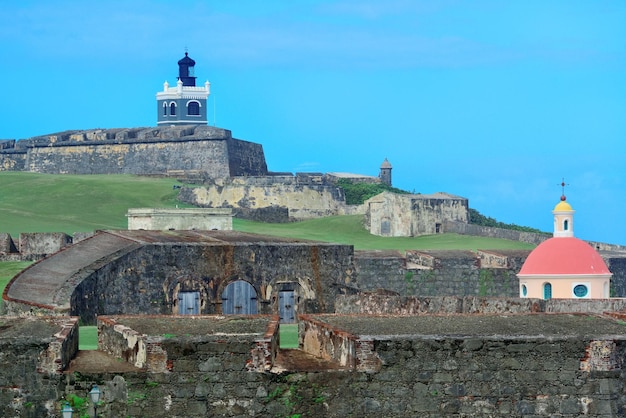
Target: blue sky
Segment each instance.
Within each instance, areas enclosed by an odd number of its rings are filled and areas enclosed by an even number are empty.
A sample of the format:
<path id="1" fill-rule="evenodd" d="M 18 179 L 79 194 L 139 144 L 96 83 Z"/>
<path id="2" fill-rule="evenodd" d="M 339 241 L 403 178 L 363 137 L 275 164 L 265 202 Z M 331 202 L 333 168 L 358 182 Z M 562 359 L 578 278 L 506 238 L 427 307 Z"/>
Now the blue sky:
<path id="1" fill-rule="evenodd" d="M 235 137 L 263 144 L 270 171 L 339 171 L 375 175 L 385 157 L 392 163 L 394 186 L 424 194 L 443 191 L 467 197 L 472 207 L 499 220 L 552 231 L 552 209 L 558 201 L 562 176 L 569 185 L 565 192 L 575 211 L 575 234 L 580 238 L 626 245 L 626 224 L 622 210 L 626 203 L 626 1 L 477 0 L 299 1 L 48 1 L 25 0 L 5 3 L 0 14 L 0 74 L 3 84 L 0 138 L 17 139 L 72 129 L 156 126 L 156 95 L 166 79 L 171 85 L 177 78 L 177 61 L 188 47 L 200 83 L 211 81 L 211 124 L 231 130 Z"/>

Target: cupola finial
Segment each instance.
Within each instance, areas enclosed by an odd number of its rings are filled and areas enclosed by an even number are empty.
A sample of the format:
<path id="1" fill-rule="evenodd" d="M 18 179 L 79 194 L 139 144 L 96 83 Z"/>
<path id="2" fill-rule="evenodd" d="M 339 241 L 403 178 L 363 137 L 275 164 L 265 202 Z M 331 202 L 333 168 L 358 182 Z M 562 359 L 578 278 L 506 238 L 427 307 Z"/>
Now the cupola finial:
<path id="1" fill-rule="evenodd" d="M 569 186 L 569 184 L 566 184 L 564 180 L 564 178 L 562 178 L 562 183 L 561 181 L 560 185 L 562 189 L 562 194 L 560 199 L 561 201 L 565 201 L 566 199 L 565 192 L 564 194 L 565 186 Z"/>

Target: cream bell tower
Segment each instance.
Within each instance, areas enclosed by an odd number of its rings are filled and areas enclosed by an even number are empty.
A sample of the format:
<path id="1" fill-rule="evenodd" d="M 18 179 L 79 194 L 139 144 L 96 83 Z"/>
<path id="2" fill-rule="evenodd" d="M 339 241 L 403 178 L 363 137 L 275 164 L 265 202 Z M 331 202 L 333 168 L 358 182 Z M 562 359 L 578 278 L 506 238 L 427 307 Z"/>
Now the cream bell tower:
<path id="1" fill-rule="evenodd" d="M 565 194 L 561 196 L 561 201 L 557 204 L 552 212 L 554 216 L 554 228 L 553 237 L 574 237 L 573 218 L 574 211 L 571 206 L 566 200 Z"/>

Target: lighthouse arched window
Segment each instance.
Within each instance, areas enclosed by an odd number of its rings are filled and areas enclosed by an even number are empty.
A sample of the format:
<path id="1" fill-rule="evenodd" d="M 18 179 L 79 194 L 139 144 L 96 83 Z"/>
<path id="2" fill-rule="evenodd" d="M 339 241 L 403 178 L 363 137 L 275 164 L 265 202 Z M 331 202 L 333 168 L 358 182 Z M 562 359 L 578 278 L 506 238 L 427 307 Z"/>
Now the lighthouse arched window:
<path id="1" fill-rule="evenodd" d="M 167 105 L 164 101 L 163 106 L 163 116 L 167 116 Z"/>
<path id="2" fill-rule="evenodd" d="M 176 114 L 176 105 L 173 101 L 170 105 L 170 115 L 175 116 Z"/>
<path id="3" fill-rule="evenodd" d="M 200 106 L 199 102 L 195 101 L 191 101 L 187 103 L 187 114 L 191 116 L 199 116 L 200 114 Z"/>

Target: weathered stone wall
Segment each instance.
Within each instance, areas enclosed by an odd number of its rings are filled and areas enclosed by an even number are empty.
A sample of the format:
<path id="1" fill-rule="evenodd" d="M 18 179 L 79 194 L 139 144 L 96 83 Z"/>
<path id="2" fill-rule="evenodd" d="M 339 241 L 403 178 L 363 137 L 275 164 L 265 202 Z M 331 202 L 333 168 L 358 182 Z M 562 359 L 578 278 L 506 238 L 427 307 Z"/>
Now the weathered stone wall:
<path id="1" fill-rule="evenodd" d="M 269 314 L 277 311 L 278 292 L 283 284 L 288 283 L 294 287 L 298 300 L 297 312 L 333 312 L 336 294 L 346 292 L 353 279 L 354 271 L 351 246 L 325 244 L 281 243 L 274 245 L 266 243 L 228 246 L 229 245 L 147 245 L 117 257 L 115 263 L 102 262 L 102 266 L 86 274 L 71 296 L 71 315 L 79 315 L 84 322 L 93 323 L 96 315 L 133 314 L 167 314 L 178 313 L 178 293 L 182 291 L 196 291 L 200 293 L 200 314 L 222 313 L 222 293 L 227 285 L 237 280 L 243 280 L 251 284 L 256 291 L 258 312 Z"/>
<path id="2" fill-rule="evenodd" d="M 403 295 L 426 296 L 489 296 L 514 297 L 519 295 L 519 282 L 516 275 L 522 265 L 515 261 L 509 268 L 481 268 L 479 259 L 476 253 L 455 251 L 434 251 L 430 252 L 407 252 L 406 258 L 399 253 L 356 252 L 355 256 L 356 274 L 355 287 L 362 291 L 385 289 Z"/>
<path id="3" fill-rule="evenodd" d="M 58 386 L 62 381 L 60 372 L 68 366 L 70 359 L 74 357 L 78 348 L 78 323 L 76 318 L 53 319 L 47 318 L 19 318 L 3 317 L 0 328 L 0 417 L 24 417 L 33 418 L 59 416 L 55 414 L 56 400 L 60 398 L 63 389 Z"/>
<path id="4" fill-rule="evenodd" d="M 267 171 L 262 145 L 232 138 L 231 131 L 207 126 L 178 126 L 173 127 L 117 129 L 82 131 L 70 131 L 13 142 L 13 147 L 0 148 L 0 170 L 27 171 L 58 174 L 165 174 L 170 170 L 199 171 L 211 178 L 224 178 L 234 175 L 265 175 Z"/>
<path id="5" fill-rule="evenodd" d="M 626 298 L 617 298 L 592 300 L 554 299 L 547 300 L 526 298 L 480 297 L 472 296 L 458 297 L 454 296 L 432 297 L 423 297 L 391 295 L 380 292 L 367 292 L 354 295 L 339 295 L 335 302 L 335 310 L 337 314 L 380 315 L 473 314 L 519 314 L 544 312 L 559 313 L 591 313 L 602 314 L 606 312 L 616 312 L 626 310 Z"/>
<path id="6" fill-rule="evenodd" d="M 337 329 L 328 324 L 307 315 L 301 315 L 299 322 L 299 332 L 302 341 L 301 345 L 301 349 L 305 352 L 322 359 L 329 360 L 343 367 L 348 367 L 353 371 L 356 366 L 356 337 L 343 330 Z"/>
<path id="7" fill-rule="evenodd" d="M 217 342 L 208 338 L 174 336 L 162 340 L 162 348 L 166 353 L 172 371 L 160 373 L 130 373 L 115 383 L 125 386 L 124 398 L 116 401 L 108 390 L 99 411 L 116 416 L 182 416 L 189 417 L 222 416 L 280 416 L 375 417 L 505 416 L 510 417 L 539 416 L 567 417 L 582 416 L 600 417 L 621 416 L 625 411 L 623 359 L 626 354 L 626 343 L 623 338 L 612 339 L 605 336 L 505 336 L 501 335 L 465 337 L 379 334 L 366 336 L 345 335 L 345 339 L 354 339 L 355 368 L 351 371 L 321 371 L 269 373 L 248 372 L 245 366 L 250 357 L 251 340 L 242 335 L 238 337 L 225 336 Z M 107 390 L 112 384 L 111 376 L 80 373 L 74 380 L 100 381 Z M 316 328 L 322 339 L 333 326 Z M 434 324 L 442 317 L 429 317 Z M 69 393 L 74 389 L 70 386 L 64 386 Z"/>
<path id="8" fill-rule="evenodd" d="M 1 233 L 0 231 L 0 254 L 4 254 L 15 253 L 17 252 L 17 249 L 10 234 L 6 233 Z"/>
<path id="9" fill-rule="evenodd" d="M 565 328 L 563 335 L 512 335 L 501 335 L 494 329 L 489 336 L 460 331 L 466 336 L 406 334 L 394 328 L 407 321 L 426 320 L 435 328 L 445 317 L 447 325 L 479 324 L 491 316 L 464 317 L 436 316 L 398 318 L 390 322 L 383 318 L 359 325 L 354 317 L 323 316 L 314 320 L 329 323 L 316 329 L 322 334 L 342 328 L 336 324 L 350 323 L 364 331 L 370 328 L 378 334 L 345 334 L 342 338 L 354 341 L 354 346 L 341 345 L 355 357 L 352 371 L 264 372 L 265 367 L 254 367 L 272 358 L 266 346 L 256 344 L 269 336 L 251 321 L 239 318 L 228 332 L 186 335 L 187 329 L 169 327 L 158 318 L 149 319 L 143 324 L 153 332 L 146 333 L 135 325 L 128 327 L 158 343 L 164 370 L 149 372 L 146 368 L 124 373 L 81 371 L 64 375 L 41 371 L 37 357 L 48 348 L 48 328 L 43 334 L 5 338 L 6 330 L 0 332 L 0 415 L 15 417 L 58 417 L 64 399 L 73 394 L 84 400 L 92 384 L 97 383 L 104 394 L 97 411 L 104 416 L 197 417 L 230 416 L 273 416 L 384 417 L 497 416 L 517 417 L 536 416 L 570 417 L 579 416 L 602 417 L 623 416 L 626 411 L 624 360 L 626 356 L 626 341 L 616 333 L 620 323 L 593 316 L 563 318 L 551 329 L 561 329 L 565 325 L 588 324 L 581 335 Z M 519 325 L 528 320 L 523 316 L 512 316 L 512 323 Z M 121 323 L 108 320 L 111 330 Z M 598 326 L 598 335 L 588 332 Z M 261 352 L 261 363 L 253 360 Z M 389 324 L 382 330 L 379 324 Z"/>
<path id="10" fill-rule="evenodd" d="M 610 255 L 603 257 L 610 271 L 613 275 L 611 278 L 611 284 L 610 297 L 626 297 L 626 256 L 622 254 L 610 254 Z"/>
<path id="11" fill-rule="evenodd" d="M 232 230 L 232 210 L 228 209 L 200 209 L 196 208 L 174 209 L 134 208 L 130 208 L 126 215 L 128 219 L 128 230 L 135 230 Z"/>
<path id="12" fill-rule="evenodd" d="M 506 229 L 483 226 L 450 220 L 444 221 L 444 232 L 457 233 L 463 235 L 481 236 L 499 238 L 529 243 L 537 245 L 553 236 L 552 234 L 546 233 L 539 233 L 525 232 Z M 626 246 L 614 244 L 604 243 L 593 241 L 586 241 L 597 250 L 609 252 L 611 251 L 626 252 Z"/>
<path id="13" fill-rule="evenodd" d="M 278 318 L 266 316 L 226 317 L 221 316 L 169 317 L 165 318 L 154 316 L 137 318 L 100 316 L 98 320 L 98 349 L 151 373 L 175 372 L 187 370 L 188 366 L 175 360 L 179 352 L 179 347 L 166 344 L 166 340 L 182 336 L 199 328 L 203 329 L 203 334 L 189 339 L 203 348 L 195 360 L 204 362 L 198 368 L 207 367 L 210 362 L 207 358 L 209 354 L 215 357 L 214 347 L 219 345 L 226 350 L 234 343 L 240 351 L 246 344 L 249 350 L 240 352 L 249 356 L 242 361 L 246 371 L 262 372 L 269 371 L 275 360 L 278 347 Z M 136 330 L 133 323 L 146 323 L 146 318 L 153 323 L 148 334 Z M 213 360 L 219 361 L 219 357 Z"/>
<path id="14" fill-rule="evenodd" d="M 229 173 L 228 158 L 225 140 L 215 140 L 205 141 L 184 141 L 108 144 L 97 144 L 62 146 L 41 148 L 32 148 L 29 152 L 27 171 L 56 174 L 153 174 L 164 173 L 169 169 L 202 170 L 208 172 L 210 176 L 219 177 L 227 177 Z"/>
<path id="15" fill-rule="evenodd" d="M 26 151 L 5 151 L 0 153 L 0 171 L 24 171 L 26 168 L 26 163 L 27 155 Z"/>
<path id="16" fill-rule="evenodd" d="M 19 238 L 20 252 L 25 255 L 47 255 L 55 253 L 72 243 L 72 237 L 64 233 L 21 233 Z"/>
<path id="17" fill-rule="evenodd" d="M 332 185 L 322 184 L 306 184 L 297 181 L 297 177 L 279 176 L 281 177 L 265 177 L 235 178 L 222 181 L 215 181 L 202 187 L 182 188 L 178 200 L 202 207 L 217 208 L 225 207 L 234 209 L 259 210 L 270 208 L 287 208 L 290 219 L 306 219 L 340 214 L 340 208 L 345 206 L 345 198 L 342 189 Z"/>
<path id="18" fill-rule="evenodd" d="M 267 174 L 267 167 L 262 146 L 263 145 L 255 143 L 231 138 L 227 141 L 228 159 L 230 169 L 229 173 L 230 177 L 239 176 L 257 176 Z"/>
<path id="19" fill-rule="evenodd" d="M 463 223 L 469 221 L 468 199 L 443 193 L 438 193 L 431 195 L 397 194 L 388 192 L 384 192 L 367 200 L 364 204 L 366 208 L 365 219 L 366 227 L 371 234 L 385 236 L 416 236 L 428 234 L 444 233 L 443 223 L 447 220 L 451 220 Z"/>
<path id="20" fill-rule="evenodd" d="M 355 251 L 356 279 L 352 286 L 359 291 L 371 291 L 383 289 L 407 296 L 476 296 L 515 297 L 519 296 L 519 280 L 516 276 L 531 250 L 499 250 L 470 252 L 454 251 L 407 251 L 404 255 L 397 251 Z M 611 281 L 611 297 L 626 297 L 626 254 L 613 252 L 602 254 L 613 275 Z"/>

